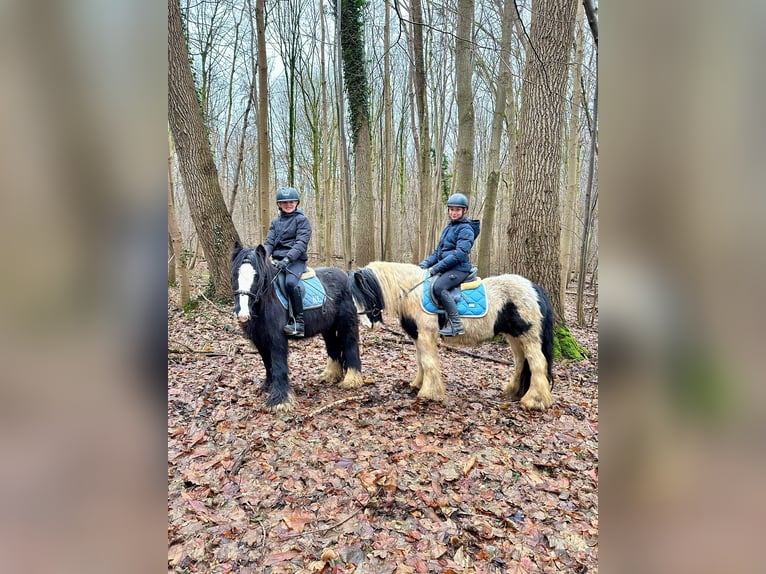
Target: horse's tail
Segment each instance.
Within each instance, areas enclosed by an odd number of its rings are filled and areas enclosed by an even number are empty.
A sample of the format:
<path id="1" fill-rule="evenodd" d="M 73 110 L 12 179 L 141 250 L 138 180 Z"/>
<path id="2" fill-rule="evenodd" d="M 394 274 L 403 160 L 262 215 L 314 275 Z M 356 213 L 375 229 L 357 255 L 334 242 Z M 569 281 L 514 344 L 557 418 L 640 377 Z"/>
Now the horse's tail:
<path id="1" fill-rule="evenodd" d="M 541 345 L 541 349 L 547 363 L 547 376 L 552 389 L 554 381 L 552 372 L 554 341 L 554 318 L 553 307 L 547 294 L 541 286 L 535 284 L 534 287 L 538 296 L 538 305 L 542 314 L 540 331 Z M 525 372 L 529 370 L 525 361 Z"/>

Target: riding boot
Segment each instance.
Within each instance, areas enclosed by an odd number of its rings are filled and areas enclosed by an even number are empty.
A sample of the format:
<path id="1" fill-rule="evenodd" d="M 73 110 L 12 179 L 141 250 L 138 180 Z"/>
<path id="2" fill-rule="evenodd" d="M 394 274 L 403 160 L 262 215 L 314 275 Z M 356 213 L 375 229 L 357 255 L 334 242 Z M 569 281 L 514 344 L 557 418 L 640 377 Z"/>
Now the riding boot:
<path id="1" fill-rule="evenodd" d="M 440 334 L 446 336 L 454 336 L 466 333 L 465 332 L 464 326 L 458 312 L 456 303 L 450 294 L 447 290 L 443 290 L 440 295 L 440 300 L 449 320 L 449 324 L 439 331 Z"/>
<path id="2" fill-rule="evenodd" d="M 293 314 L 294 322 L 290 321 L 285 326 L 283 330 L 286 334 L 297 337 L 304 337 L 305 333 L 303 305 L 302 298 L 302 290 L 298 284 L 290 293 L 290 304 Z"/>

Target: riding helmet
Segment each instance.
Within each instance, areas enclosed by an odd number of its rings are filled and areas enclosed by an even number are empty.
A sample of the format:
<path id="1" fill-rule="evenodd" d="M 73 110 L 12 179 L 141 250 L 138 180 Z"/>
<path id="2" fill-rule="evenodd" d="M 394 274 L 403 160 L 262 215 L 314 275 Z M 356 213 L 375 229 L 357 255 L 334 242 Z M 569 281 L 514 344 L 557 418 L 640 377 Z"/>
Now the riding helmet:
<path id="1" fill-rule="evenodd" d="M 276 197 L 276 202 L 278 203 L 290 201 L 297 201 L 299 205 L 300 201 L 298 191 L 294 188 L 290 187 L 286 187 L 278 190 Z"/>
<path id="2" fill-rule="evenodd" d="M 447 203 L 447 206 L 461 207 L 467 209 L 468 209 L 468 199 L 463 193 L 457 193 L 450 196 Z"/>

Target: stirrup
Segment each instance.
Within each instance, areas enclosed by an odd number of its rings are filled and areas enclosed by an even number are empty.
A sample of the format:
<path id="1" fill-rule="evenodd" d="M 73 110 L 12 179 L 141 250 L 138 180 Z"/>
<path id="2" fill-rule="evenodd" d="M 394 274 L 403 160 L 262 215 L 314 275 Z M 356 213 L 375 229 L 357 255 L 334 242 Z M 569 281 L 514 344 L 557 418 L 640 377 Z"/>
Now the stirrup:
<path id="1" fill-rule="evenodd" d="M 283 332 L 290 336 L 301 337 L 305 337 L 305 327 L 299 331 L 297 321 L 293 320 L 286 324 L 283 328 Z"/>

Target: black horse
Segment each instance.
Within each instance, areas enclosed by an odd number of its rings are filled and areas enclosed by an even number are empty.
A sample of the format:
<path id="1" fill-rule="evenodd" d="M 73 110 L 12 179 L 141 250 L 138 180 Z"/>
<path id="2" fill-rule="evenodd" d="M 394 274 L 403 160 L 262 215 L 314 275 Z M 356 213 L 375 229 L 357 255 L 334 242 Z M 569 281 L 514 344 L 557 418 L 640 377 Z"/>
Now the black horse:
<path id="1" fill-rule="evenodd" d="M 291 412 L 295 406 L 295 397 L 289 383 L 287 358 L 288 352 L 288 340 L 283 328 L 288 318 L 288 312 L 281 303 L 275 290 L 277 270 L 270 261 L 263 246 L 243 247 L 236 242 L 232 254 L 232 285 L 235 303 L 234 311 L 244 333 L 255 345 L 263 361 L 266 371 L 266 377 L 261 389 L 269 395 L 265 405 L 274 412 Z M 348 276 L 338 268 L 316 268 L 316 274 L 325 290 L 326 297 L 323 306 L 305 310 L 305 337 L 321 334 L 324 338 L 329 359 L 320 381 L 333 383 L 340 381 L 341 388 L 355 388 L 363 384 L 358 344 L 358 316 L 348 285 Z"/>

